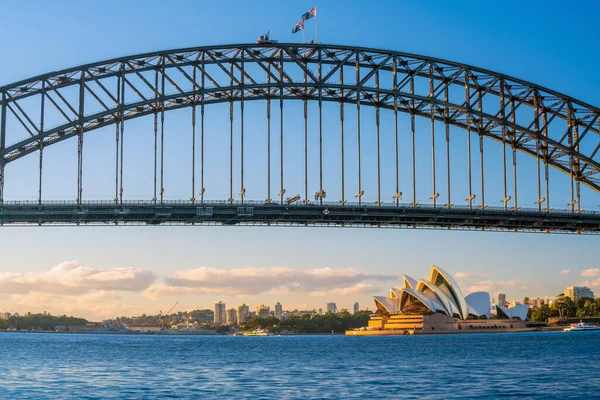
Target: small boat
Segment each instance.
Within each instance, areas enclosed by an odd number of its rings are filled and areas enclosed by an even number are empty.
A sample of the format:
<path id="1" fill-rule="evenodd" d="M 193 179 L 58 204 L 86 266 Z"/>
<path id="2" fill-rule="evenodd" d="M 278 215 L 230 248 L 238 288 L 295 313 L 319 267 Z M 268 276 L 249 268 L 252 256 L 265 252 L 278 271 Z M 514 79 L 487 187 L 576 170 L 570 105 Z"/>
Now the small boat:
<path id="1" fill-rule="evenodd" d="M 274 335 L 266 330 L 258 329 L 256 329 L 256 330 L 248 332 L 244 332 L 243 335 L 244 336 L 272 336 Z"/>
<path id="2" fill-rule="evenodd" d="M 596 330 L 600 330 L 600 325 L 592 325 L 581 322 L 577 324 L 572 324 L 568 327 L 563 330 L 564 331 L 585 331 Z"/>

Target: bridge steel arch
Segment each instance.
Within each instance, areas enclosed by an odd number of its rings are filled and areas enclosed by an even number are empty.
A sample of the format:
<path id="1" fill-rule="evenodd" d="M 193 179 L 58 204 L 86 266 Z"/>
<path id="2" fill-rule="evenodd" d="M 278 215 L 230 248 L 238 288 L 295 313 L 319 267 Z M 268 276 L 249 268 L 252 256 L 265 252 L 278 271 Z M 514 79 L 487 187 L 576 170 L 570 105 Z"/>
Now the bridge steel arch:
<path id="1" fill-rule="evenodd" d="M 202 134 L 205 106 L 217 103 L 228 103 L 265 100 L 270 113 L 271 101 L 283 109 L 283 102 L 289 100 L 316 101 L 320 112 L 323 101 L 339 103 L 343 129 L 344 105 L 355 105 L 359 116 L 361 106 L 375 107 L 377 114 L 377 131 L 379 136 L 379 109 L 386 109 L 410 115 L 413 139 L 415 134 L 414 116 L 430 119 L 433 139 L 436 121 L 445 125 L 447 137 L 450 126 L 458 127 L 480 139 L 481 177 L 481 192 L 472 191 L 471 150 L 469 146 L 469 191 L 467 213 L 485 213 L 487 208 L 483 172 L 483 138 L 493 139 L 512 150 L 514 164 L 517 151 L 536 157 L 538 166 L 538 208 L 539 217 L 546 220 L 556 213 L 550 208 L 548 168 L 552 167 L 568 175 L 570 180 L 570 204 L 571 218 L 581 219 L 581 183 L 600 194 L 600 109 L 549 89 L 515 78 L 472 66 L 434 58 L 386 50 L 321 44 L 264 43 L 209 46 L 157 52 L 125 57 L 89 64 L 46 74 L 0 87 L 0 203 L 6 211 L 11 207 L 4 199 L 4 171 L 7 164 L 34 152 L 40 153 L 40 191 L 38 205 L 42 206 L 41 175 L 44 148 L 70 138 L 78 138 L 78 174 L 77 207 L 82 208 L 83 173 L 82 156 L 85 133 L 111 125 L 116 127 L 115 203 L 123 205 L 122 168 L 122 140 L 125 121 L 153 114 L 155 138 L 164 135 L 164 113 L 189 106 L 193 109 L 193 128 L 196 133 L 196 108 L 200 108 Z M 598 231 L 600 218 L 593 213 L 587 213 L 588 223 L 584 229 L 576 222 L 561 223 L 557 226 L 536 222 L 538 228 L 518 225 L 507 228 L 583 232 Z M 506 154 L 503 167 L 504 183 L 503 212 L 523 215 L 517 200 L 516 178 L 513 194 L 508 192 Z M 437 204 L 435 166 L 433 172 L 432 207 L 436 215 L 451 214 L 452 204 L 449 191 L 446 204 Z M 163 203 L 162 173 L 158 184 L 157 160 L 159 149 L 155 149 L 154 205 Z M 8 118 L 13 118 L 27 135 L 9 143 Z M 191 205 L 204 202 L 204 186 L 196 190 L 193 177 Z M 59 122 L 49 127 L 44 118 L 51 109 L 59 118 Z M 358 210 L 363 208 L 359 164 L 358 191 Z M 322 207 L 324 196 L 321 165 L 321 181 L 317 199 Z M 239 204 L 244 204 L 243 162 Z M 283 171 L 279 205 L 291 206 L 284 201 Z M 414 189 L 413 200 L 408 206 L 419 209 Z M 493 227 L 501 224 L 467 225 L 476 228 Z M 395 202 L 398 208 L 401 194 L 397 188 Z M 375 207 L 384 204 L 379 194 Z M 415 184 L 413 141 L 413 188 Z M 229 204 L 235 203 L 231 188 Z M 351 68 L 354 76 L 343 76 Z M 341 207 L 346 203 L 343 189 Z M 451 222 L 445 226 L 458 226 L 462 224 Z M 283 139 L 283 121 L 280 132 Z M 376 226 L 386 223 L 378 220 Z"/>

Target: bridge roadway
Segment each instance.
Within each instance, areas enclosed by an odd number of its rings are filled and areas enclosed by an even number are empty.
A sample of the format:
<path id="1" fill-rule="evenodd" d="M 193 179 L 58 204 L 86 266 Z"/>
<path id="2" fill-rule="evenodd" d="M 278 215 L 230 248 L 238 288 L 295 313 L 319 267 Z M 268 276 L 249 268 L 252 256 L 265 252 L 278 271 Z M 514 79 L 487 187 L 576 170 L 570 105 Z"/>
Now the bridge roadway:
<path id="1" fill-rule="evenodd" d="M 310 204 L 284 204 L 246 201 L 242 204 L 238 202 L 215 201 L 200 203 L 177 201 L 158 203 L 147 201 L 125 201 L 121 204 L 110 201 L 90 201 L 81 203 L 64 201 L 47 202 L 5 201 L 0 207 L 0 225 L 9 225 L 254 225 L 408 228 L 486 230 L 595 234 L 600 232 L 600 212 L 542 211 L 531 209 L 506 210 L 502 208 L 488 207 L 484 209 L 466 206 L 434 207 L 430 205 L 384 204 L 378 206 L 353 203 L 342 205 L 338 203 Z"/>

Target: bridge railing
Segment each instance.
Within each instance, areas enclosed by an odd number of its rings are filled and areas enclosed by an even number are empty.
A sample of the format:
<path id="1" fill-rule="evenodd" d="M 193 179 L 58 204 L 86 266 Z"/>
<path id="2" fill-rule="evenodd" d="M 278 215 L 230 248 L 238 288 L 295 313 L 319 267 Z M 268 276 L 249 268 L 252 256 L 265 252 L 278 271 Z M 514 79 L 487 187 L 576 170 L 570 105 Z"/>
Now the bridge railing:
<path id="1" fill-rule="evenodd" d="M 301 204 L 295 203 L 291 204 L 275 202 L 269 203 L 262 201 L 247 200 L 243 202 L 236 200 L 232 202 L 225 200 L 207 200 L 193 203 L 188 200 L 168 200 L 161 202 L 156 202 L 145 200 L 125 200 L 119 203 L 112 200 L 94 200 L 78 202 L 69 200 L 51 200 L 40 202 L 33 200 L 19 200 L 17 201 L 5 201 L 0 204 L 0 208 L 5 207 L 51 207 L 55 206 L 62 207 L 87 207 L 94 206 L 107 207 L 111 206 L 118 207 L 136 206 L 155 207 L 183 206 L 192 207 L 221 206 L 230 206 L 234 207 L 247 206 L 310 208 L 361 208 L 370 210 L 385 209 L 400 209 L 447 210 L 449 207 L 424 204 L 411 205 L 407 203 L 383 203 L 379 205 L 366 203 L 350 202 L 343 204 L 336 202 L 330 202 Z M 575 211 L 560 209 L 554 209 L 541 211 L 536 208 L 529 208 L 521 207 L 516 210 L 493 206 L 480 207 L 464 205 L 453 205 L 450 209 L 457 210 L 501 213 L 518 214 L 533 213 L 538 214 L 561 215 L 600 215 L 600 211 L 591 211 L 587 210 Z"/>

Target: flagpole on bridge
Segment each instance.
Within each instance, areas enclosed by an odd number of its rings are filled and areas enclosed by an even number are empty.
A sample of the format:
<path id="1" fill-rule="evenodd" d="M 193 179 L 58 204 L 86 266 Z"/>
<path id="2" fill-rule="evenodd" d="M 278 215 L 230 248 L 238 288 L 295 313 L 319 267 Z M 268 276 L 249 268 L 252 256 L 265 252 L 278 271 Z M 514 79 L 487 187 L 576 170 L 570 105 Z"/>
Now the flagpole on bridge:
<path id="1" fill-rule="evenodd" d="M 318 17 L 315 11 L 315 42 L 318 43 Z"/>

